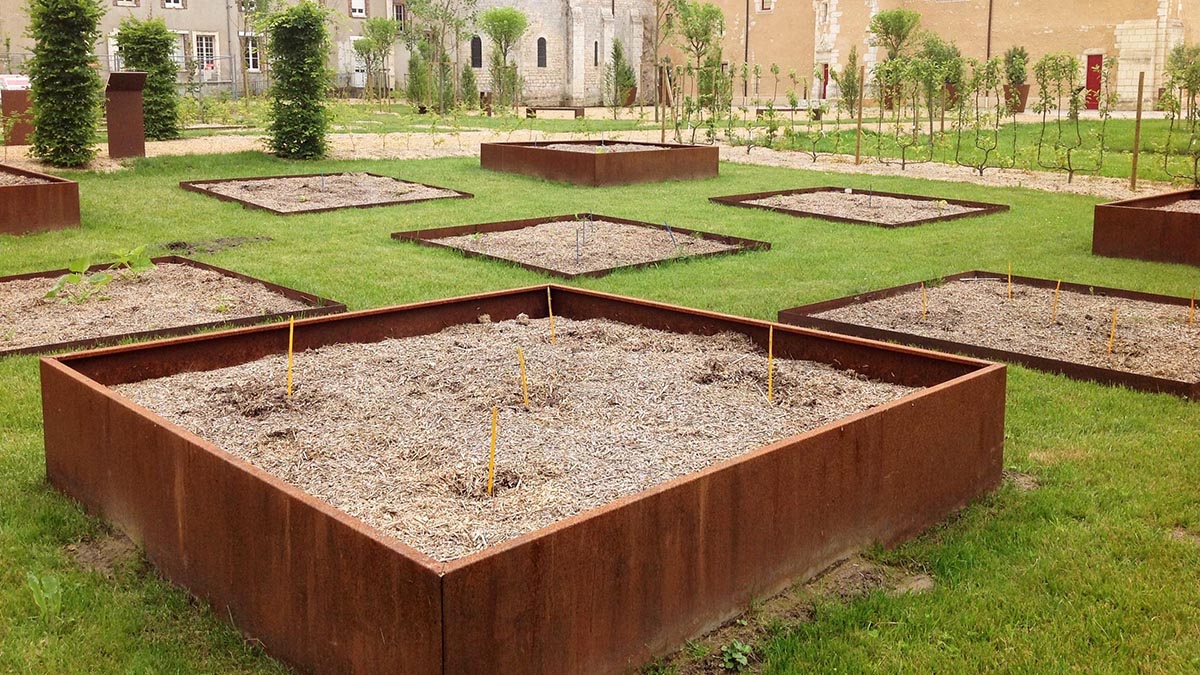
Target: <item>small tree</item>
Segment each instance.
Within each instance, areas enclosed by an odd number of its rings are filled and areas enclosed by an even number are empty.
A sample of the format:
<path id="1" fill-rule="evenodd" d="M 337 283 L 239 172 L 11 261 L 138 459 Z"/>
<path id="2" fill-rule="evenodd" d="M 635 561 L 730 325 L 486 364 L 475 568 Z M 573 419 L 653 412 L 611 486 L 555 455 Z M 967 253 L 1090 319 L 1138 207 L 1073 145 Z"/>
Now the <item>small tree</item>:
<path id="1" fill-rule="evenodd" d="M 527 29 L 528 21 L 524 13 L 512 7 L 496 7 L 484 11 L 480 16 L 479 26 L 482 31 L 493 42 L 493 52 L 489 64 L 489 71 L 494 102 L 499 106 L 516 105 L 516 89 L 517 77 L 514 66 L 510 68 L 509 61 L 510 53 Z"/>
<path id="2" fill-rule="evenodd" d="M 300 159 L 320 158 L 326 154 L 329 117 L 327 98 L 332 78 L 326 62 L 330 41 L 326 23 L 328 11 L 311 0 L 302 0 L 297 4 L 272 14 L 265 23 L 269 41 L 268 49 L 273 59 L 273 79 L 271 87 L 271 104 L 267 143 L 271 150 L 280 157 Z"/>
<path id="3" fill-rule="evenodd" d="M 425 54 L 429 49 L 422 41 L 410 53 L 408 65 L 408 73 L 406 91 L 406 97 L 411 105 L 417 109 L 428 105 L 431 92 L 430 69 Z"/>
<path id="4" fill-rule="evenodd" d="M 710 52 L 723 35 L 725 30 L 724 15 L 716 5 L 698 0 L 676 0 L 676 15 L 674 21 L 678 46 L 694 60 L 696 74 L 701 71 L 703 58 Z M 700 97 L 699 84 L 697 80 L 697 96 Z"/>
<path id="5" fill-rule="evenodd" d="M 1003 67 L 1006 84 L 1008 88 L 1008 99 L 1007 103 L 1012 110 L 1016 111 L 1021 108 L 1021 97 L 1020 88 L 1026 84 L 1028 75 L 1028 53 L 1023 46 L 1014 46 L 1006 50 L 1003 59 Z"/>
<path id="6" fill-rule="evenodd" d="M 620 40 L 614 40 L 610 57 L 610 63 L 606 64 L 605 75 L 606 90 L 605 96 L 613 110 L 615 119 L 618 108 L 624 105 L 629 93 L 636 85 L 636 75 L 625 55 L 624 49 Z"/>
<path id="7" fill-rule="evenodd" d="M 147 78 L 144 90 L 144 117 L 146 137 L 155 140 L 179 138 L 179 106 L 176 82 L 178 67 L 171 56 L 178 37 L 167 28 L 165 21 L 160 18 L 141 21 L 130 16 L 121 21 L 116 38 L 120 55 L 127 70 L 147 72 Z"/>
<path id="8" fill-rule="evenodd" d="M 367 73 L 367 93 L 380 99 L 385 97 L 389 89 L 386 79 L 386 66 L 394 45 L 400 35 L 401 25 L 398 20 L 376 17 L 365 19 L 362 30 L 362 38 L 353 43 L 354 50 L 363 63 Z"/>
<path id="9" fill-rule="evenodd" d="M 846 65 L 840 73 L 835 70 L 831 71 L 831 76 L 840 91 L 841 99 L 839 106 L 851 116 L 855 116 L 862 83 L 860 82 L 857 46 L 852 46 L 848 55 Z"/>
<path id="10" fill-rule="evenodd" d="M 33 153 L 53 166 L 72 167 L 85 165 L 95 157 L 96 150 L 93 144 L 101 101 L 101 83 L 97 70 L 91 66 L 93 45 L 100 37 L 99 23 L 106 9 L 98 0 L 29 0 L 29 36 L 34 39 L 33 56 L 28 65 L 31 87 L 33 118 Z"/>
<path id="11" fill-rule="evenodd" d="M 920 23 L 920 14 L 912 10 L 900 9 L 880 11 L 871 20 L 868 27 L 873 45 L 885 47 L 888 60 L 894 59 L 902 55 L 916 31 Z"/>
<path id="12" fill-rule="evenodd" d="M 478 107 L 479 101 L 479 90 L 473 68 L 468 63 L 464 63 L 460 77 L 460 91 L 462 99 L 467 109 L 472 110 Z"/>

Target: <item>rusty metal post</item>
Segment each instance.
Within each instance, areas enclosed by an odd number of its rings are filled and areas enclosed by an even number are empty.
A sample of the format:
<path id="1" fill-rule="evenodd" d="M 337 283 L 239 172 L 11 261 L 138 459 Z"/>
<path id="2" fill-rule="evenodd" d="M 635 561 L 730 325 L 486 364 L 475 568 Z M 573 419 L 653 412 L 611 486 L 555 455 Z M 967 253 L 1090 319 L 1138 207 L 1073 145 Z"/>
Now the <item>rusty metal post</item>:
<path id="1" fill-rule="evenodd" d="M 5 125 L 10 124 L 8 120 L 13 119 L 12 125 L 4 139 L 4 145 L 27 145 L 33 129 L 29 94 L 29 90 L 5 89 L 0 95 L 0 108 Z"/>
<path id="2" fill-rule="evenodd" d="M 1142 118 L 1145 71 L 1139 72 L 1135 125 L 1132 155 L 1132 162 L 1130 182 L 1130 187 L 1131 191 L 1136 191 L 1137 187 L 1138 167 Z"/>
<path id="3" fill-rule="evenodd" d="M 143 91 L 146 79 L 146 72 L 119 72 L 110 74 L 106 92 L 106 110 L 109 154 L 110 158 L 145 157 L 145 133 L 143 103 Z"/>
<path id="4" fill-rule="evenodd" d="M 856 166 L 861 163 L 861 143 L 862 137 L 863 107 L 865 87 L 865 65 L 860 67 L 857 118 L 856 146 L 855 161 Z"/>

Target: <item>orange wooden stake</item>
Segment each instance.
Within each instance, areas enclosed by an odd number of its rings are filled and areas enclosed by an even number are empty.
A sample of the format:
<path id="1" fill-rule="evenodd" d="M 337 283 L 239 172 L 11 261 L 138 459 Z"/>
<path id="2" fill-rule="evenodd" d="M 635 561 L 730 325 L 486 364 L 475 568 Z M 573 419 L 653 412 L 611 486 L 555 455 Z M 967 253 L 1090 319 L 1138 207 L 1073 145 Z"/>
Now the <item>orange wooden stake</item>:
<path id="1" fill-rule="evenodd" d="M 773 325 L 769 329 L 768 352 L 768 398 L 769 402 L 773 402 Z"/>
<path id="2" fill-rule="evenodd" d="M 494 480 L 495 472 L 495 458 L 497 438 L 498 420 L 498 408 L 493 406 L 492 413 L 491 442 L 490 449 L 488 471 L 487 492 L 489 496 L 493 495 Z"/>
<path id="3" fill-rule="evenodd" d="M 1117 323 L 1117 309 L 1114 308 L 1113 312 L 1112 325 L 1110 333 L 1110 338 L 1108 342 L 1108 353 L 1112 354 L 1114 346 Z"/>
<path id="4" fill-rule="evenodd" d="M 927 316 L 927 302 L 926 287 L 923 281 L 921 284 L 922 320 L 924 321 Z"/>
<path id="5" fill-rule="evenodd" d="M 1008 264 L 1008 286 L 1007 293 L 1009 299 L 1012 299 L 1013 295 L 1012 266 L 1011 261 Z"/>
<path id="6" fill-rule="evenodd" d="M 1052 319 L 1052 323 L 1056 322 L 1058 302 L 1059 302 L 1059 297 L 1061 286 L 1061 279 L 1057 283 L 1053 298 Z"/>
<path id="7" fill-rule="evenodd" d="M 551 294 L 550 288 L 548 286 L 547 291 L 548 308 L 551 342 L 551 343 L 556 344 L 555 326 Z"/>
<path id="8" fill-rule="evenodd" d="M 526 370 L 525 360 L 522 349 L 518 347 L 517 351 L 520 367 L 521 384 L 522 388 L 524 404 L 527 410 L 529 408 L 529 400 L 527 387 Z"/>
<path id="9" fill-rule="evenodd" d="M 288 356 L 287 361 L 287 379 L 286 390 L 288 398 L 292 395 L 293 385 L 293 356 L 294 334 L 294 316 L 291 316 L 289 322 Z"/>

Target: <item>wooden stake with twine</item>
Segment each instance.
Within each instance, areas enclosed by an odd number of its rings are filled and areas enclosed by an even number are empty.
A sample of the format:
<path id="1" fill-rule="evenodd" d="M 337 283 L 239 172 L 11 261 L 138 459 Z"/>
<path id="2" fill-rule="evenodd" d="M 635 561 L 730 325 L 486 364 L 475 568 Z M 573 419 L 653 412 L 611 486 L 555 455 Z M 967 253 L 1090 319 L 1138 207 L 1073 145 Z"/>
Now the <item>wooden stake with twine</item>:
<path id="1" fill-rule="evenodd" d="M 927 314 L 927 302 L 926 287 L 924 282 L 921 282 L 921 293 L 922 313 L 921 317 L 922 321 L 926 320 Z"/>
<path id="2" fill-rule="evenodd" d="M 495 472 L 495 458 L 497 438 L 498 420 L 498 408 L 493 406 L 492 411 L 491 439 L 488 470 L 487 492 L 489 496 L 493 495 L 494 480 Z"/>
<path id="3" fill-rule="evenodd" d="M 522 349 L 518 347 L 517 351 L 520 367 L 520 374 L 524 405 L 527 410 L 529 409 L 529 401 L 527 385 L 525 360 Z"/>
<path id="4" fill-rule="evenodd" d="M 1008 299 L 1012 300 L 1013 294 L 1012 267 L 1011 261 L 1008 264 L 1008 275 L 1007 279 L 1008 283 L 1007 293 Z"/>
<path id="5" fill-rule="evenodd" d="M 1113 353 L 1117 323 L 1117 310 L 1115 307 L 1113 311 L 1112 325 L 1110 333 L 1110 338 L 1108 342 L 1108 352 L 1109 354 Z"/>
<path id="6" fill-rule="evenodd" d="M 547 295 L 549 319 L 550 335 L 551 344 L 556 344 L 556 339 L 554 317 L 552 303 L 551 291 L 549 287 L 547 287 Z"/>
<path id="7" fill-rule="evenodd" d="M 773 326 L 769 326 L 768 351 L 768 401 L 773 403 Z"/>
<path id="8" fill-rule="evenodd" d="M 294 315 L 289 320 L 288 352 L 287 361 L 286 392 L 288 397 L 292 396 L 293 386 L 293 357 L 294 335 L 294 324 L 295 326 Z"/>
<path id="9" fill-rule="evenodd" d="M 1053 299 L 1052 315 L 1052 319 L 1051 324 L 1056 323 L 1057 309 L 1059 301 L 1059 297 L 1061 286 L 1062 281 L 1058 280 L 1054 294 Z"/>

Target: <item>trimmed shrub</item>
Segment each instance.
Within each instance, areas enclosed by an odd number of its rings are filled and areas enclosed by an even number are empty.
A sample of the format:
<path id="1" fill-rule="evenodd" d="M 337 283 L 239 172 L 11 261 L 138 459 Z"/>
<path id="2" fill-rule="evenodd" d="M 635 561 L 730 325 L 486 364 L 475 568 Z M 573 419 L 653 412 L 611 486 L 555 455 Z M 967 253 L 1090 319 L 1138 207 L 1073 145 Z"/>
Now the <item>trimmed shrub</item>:
<path id="1" fill-rule="evenodd" d="M 327 99 L 332 80 L 326 61 L 330 48 L 330 40 L 326 22 L 328 11 L 311 0 L 304 1 L 271 15 L 265 22 L 269 53 L 272 59 L 273 80 L 270 91 L 271 103 L 267 145 L 279 157 L 295 159 L 314 159 L 323 157 L 327 153 L 330 118 Z"/>
<path id="2" fill-rule="evenodd" d="M 32 145 L 34 155 L 54 166 L 76 167 L 88 164 L 97 155 L 94 143 L 102 97 L 100 76 L 91 63 L 93 46 L 100 37 L 99 23 L 106 9 L 98 0 L 29 0 L 29 34 L 35 41 L 32 58 L 28 65 L 31 87 L 34 130 Z"/>
<path id="3" fill-rule="evenodd" d="M 460 79 L 460 91 L 464 104 L 467 109 L 472 110 L 478 107 L 480 101 L 479 90 L 474 72 L 469 63 L 464 63 Z"/>
<path id="4" fill-rule="evenodd" d="M 144 112 L 146 137 L 155 140 L 177 139 L 180 135 L 178 94 L 176 88 L 177 66 L 172 58 L 173 48 L 178 37 L 168 29 L 164 20 L 160 18 L 141 21 L 130 16 L 121 21 L 116 38 L 121 57 L 127 70 L 147 72 L 147 79 L 144 91 Z"/>

